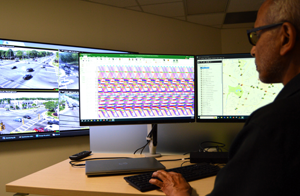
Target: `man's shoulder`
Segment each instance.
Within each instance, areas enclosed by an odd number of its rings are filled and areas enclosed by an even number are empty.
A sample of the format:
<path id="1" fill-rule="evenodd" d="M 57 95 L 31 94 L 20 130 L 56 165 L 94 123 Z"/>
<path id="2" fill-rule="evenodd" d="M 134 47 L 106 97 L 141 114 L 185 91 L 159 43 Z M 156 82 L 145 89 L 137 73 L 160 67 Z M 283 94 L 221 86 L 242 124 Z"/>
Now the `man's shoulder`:
<path id="1" fill-rule="evenodd" d="M 296 124 L 300 124 L 300 91 L 292 96 L 279 100 L 277 100 L 267 105 L 260 108 L 251 114 L 249 119 L 246 123 L 246 125 L 250 123 L 252 124 L 253 123 L 258 125 L 263 128 L 263 126 L 270 126 L 277 127 L 280 125 L 284 125 L 288 123 Z"/>

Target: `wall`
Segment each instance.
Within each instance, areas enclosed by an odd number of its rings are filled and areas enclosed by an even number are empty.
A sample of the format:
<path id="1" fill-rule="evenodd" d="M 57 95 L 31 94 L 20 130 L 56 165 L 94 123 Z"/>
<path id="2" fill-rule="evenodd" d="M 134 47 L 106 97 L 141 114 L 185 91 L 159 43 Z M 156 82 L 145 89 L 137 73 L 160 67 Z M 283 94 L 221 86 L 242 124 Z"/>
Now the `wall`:
<path id="1" fill-rule="evenodd" d="M 180 21 L 142 13 L 134 11 L 126 10 L 78 0 L 45 0 L 41 1 L 37 0 L 1 0 L 1 5 L 2 9 L 0 15 L 2 17 L 1 24 L 1 38 L 17 39 L 55 43 L 68 44 L 124 50 L 133 50 L 142 53 L 179 53 L 183 54 L 220 53 L 221 49 L 220 43 L 221 39 L 219 30 L 215 29 L 187 23 Z"/>
<path id="2" fill-rule="evenodd" d="M 224 39 L 231 38 L 228 34 L 229 32 L 187 23 L 181 21 L 100 5 L 77 0 L 1 0 L 0 4 L 1 10 L 0 14 L 1 22 L 0 38 L 75 45 L 134 51 L 142 53 L 189 54 L 211 54 L 225 52 L 236 52 L 248 50 L 248 46 L 234 42 L 230 43 L 230 47 Z M 13 194 L 5 192 L 5 184 L 65 159 L 70 155 L 80 151 L 89 149 L 89 136 L 10 142 L 0 143 L 0 196 L 8 196 Z M 242 124 L 213 124 L 206 123 L 202 124 L 159 125 L 159 144 L 158 151 L 163 152 L 180 153 L 184 150 L 197 148 L 200 141 L 213 140 L 224 142 L 229 145 Z M 108 133 L 104 128 L 100 128 L 99 133 L 103 133 L 99 140 L 104 142 L 103 152 L 115 152 L 124 151 L 131 153 L 144 142 L 145 137 L 143 132 L 136 131 L 137 137 L 133 137 L 126 128 L 121 126 L 118 130 Z M 121 138 L 125 145 L 115 145 Z M 186 145 L 186 149 L 180 147 Z M 184 136 L 181 134 L 184 129 Z"/>
<path id="3" fill-rule="evenodd" d="M 80 137 L 58 138 L 53 139 L 33 140 L 24 141 L 4 142 L 0 143 L 0 169 L 1 167 L 0 176 L 0 196 L 11 196 L 14 194 L 12 193 L 5 192 L 5 184 L 6 184 L 20 178 L 54 164 L 66 159 L 71 155 L 81 151 L 89 149 L 89 136 L 84 136 Z"/>
<path id="4" fill-rule="evenodd" d="M 245 28 L 240 28 L 242 29 L 222 29 L 221 31 L 222 53 L 250 53 L 252 46 L 249 42 L 248 40 L 247 33 Z"/>

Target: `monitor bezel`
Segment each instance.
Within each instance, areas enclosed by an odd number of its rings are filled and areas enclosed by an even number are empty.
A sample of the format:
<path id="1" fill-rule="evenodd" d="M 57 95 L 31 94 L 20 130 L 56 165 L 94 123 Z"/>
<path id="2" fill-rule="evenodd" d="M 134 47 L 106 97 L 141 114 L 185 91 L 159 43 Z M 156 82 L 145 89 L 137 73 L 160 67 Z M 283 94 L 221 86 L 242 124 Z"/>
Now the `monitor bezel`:
<path id="1" fill-rule="evenodd" d="M 93 47 L 78 45 L 64 44 L 60 43 L 60 44 L 49 42 L 33 41 L 13 39 L 3 38 L 0 37 L 0 41 L 9 41 L 24 42 L 29 43 L 44 44 L 49 45 L 64 46 L 69 47 L 82 48 L 86 48 L 98 50 L 105 50 L 110 51 L 107 53 L 114 53 L 114 51 L 122 52 L 132 54 L 138 54 L 138 52 L 122 50 L 113 49 L 105 48 L 101 48 Z M 52 49 L 50 48 L 42 48 L 45 49 Z M 31 48 L 37 48 L 32 46 L 31 46 Z M 24 47 L 29 47 L 27 46 L 23 46 Z M 21 46 L 19 46 L 19 47 L 23 47 Z M 78 52 L 80 52 L 79 50 Z M 92 53 L 91 51 L 90 53 Z"/>

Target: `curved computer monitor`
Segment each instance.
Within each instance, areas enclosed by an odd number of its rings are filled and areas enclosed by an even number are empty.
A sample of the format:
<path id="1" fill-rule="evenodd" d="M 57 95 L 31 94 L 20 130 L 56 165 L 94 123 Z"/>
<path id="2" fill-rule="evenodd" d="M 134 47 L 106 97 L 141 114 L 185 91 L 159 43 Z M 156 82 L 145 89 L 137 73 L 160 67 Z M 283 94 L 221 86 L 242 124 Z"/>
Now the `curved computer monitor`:
<path id="1" fill-rule="evenodd" d="M 125 51 L 112 50 L 86 47 L 24 41 L 16 40 L 0 39 L 0 142 L 7 141 L 47 138 L 70 136 L 89 135 L 89 126 L 79 126 L 79 69 L 78 56 L 79 52 L 102 53 L 130 53 Z"/>
<path id="2" fill-rule="evenodd" d="M 194 71 L 195 67 L 194 56 L 184 55 L 137 54 L 107 54 L 79 53 L 80 77 L 79 84 L 80 88 L 80 126 L 87 126 L 96 125 L 141 124 L 172 123 L 187 122 L 195 122 L 194 111 L 194 99 L 195 95 L 194 84 Z"/>
<path id="3" fill-rule="evenodd" d="M 281 84 L 268 84 L 262 83 L 259 79 L 258 72 L 256 71 L 255 58 L 248 54 L 222 54 L 218 55 L 202 55 L 196 56 L 196 85 L 197 91 L 196 122 L 245 122 L 251 113 L 257 109 L 273 101 L 284 86 Z"/>

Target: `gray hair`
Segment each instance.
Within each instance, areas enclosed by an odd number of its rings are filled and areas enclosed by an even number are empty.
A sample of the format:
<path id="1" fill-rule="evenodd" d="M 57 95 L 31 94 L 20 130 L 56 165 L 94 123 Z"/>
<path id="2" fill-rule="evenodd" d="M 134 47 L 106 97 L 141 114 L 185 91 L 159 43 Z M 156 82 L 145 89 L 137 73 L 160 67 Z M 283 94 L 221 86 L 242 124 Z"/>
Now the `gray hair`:
<path id="1" fill-rule="evenodd" d="M 275 23 L 287 21 L 293 24 L 296 29 L 297 29 L 298 33 L 300 32 L 300 0 L 272 0 L 272 3 L 271 3 L 268 11 L 267 20 L 270 24 Z"/>

